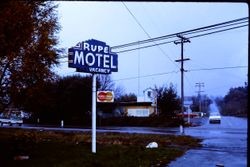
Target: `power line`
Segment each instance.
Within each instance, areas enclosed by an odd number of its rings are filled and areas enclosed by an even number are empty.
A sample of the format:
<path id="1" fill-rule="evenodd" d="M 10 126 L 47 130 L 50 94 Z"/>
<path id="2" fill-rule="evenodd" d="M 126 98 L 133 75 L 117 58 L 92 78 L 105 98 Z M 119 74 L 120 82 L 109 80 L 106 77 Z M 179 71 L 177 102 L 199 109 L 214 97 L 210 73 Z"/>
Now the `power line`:
<path id="1" fill-rule="evenodd" d="M 189 37 L 190 38 L 195 38 L 204 36 L 209 35 L 216 33 L 227 31 L 240 28 L 248 26 L 248 24 L 243 25 L 230 28 L 225 29 L 212 32 L 198 35 Z"/>
<path id="2" fill-rule="evenodd" d="M 246 68 L 249 66 L 230 66 L 228 67 L 221 67 L 207 68 L 195 69 L 191 69 L 187 71 L 204 71 L 219 70 L 227 69 L 242 68 Z"/>
<path id="3" fill-rule="evenodd" d="M 121 53 L 133 51 L 139 49 L 143 49 L 152 47 L 166 44 L 171 43 L 172 43 L 177 40 L 172 40 L 170 41 L 162 42 L 160 43 L 152 44 L 140 47 L 136 47 L 136 48 L 129 49 L 118 51 L 115 52 L 117 53 Z M 213 34 L 222 32 L 231 30 L 240 28 L 248 26 L 248 24 L 246 24 L 244 25 L 238 26 L 225 29 L 211 32 L 197 35 L 188 37 L 189 38 L 195 38 L 204 36 Z M 178 35 L 178 33 L 175 34 Z"/>
<path id="4" fill-rule="evenodd" d="M 124 5 L 127 10 L 131 15 L 136 22 L 144 32 L 147 36 L 150 40 L 151 38 L 151 37 L 143 27 L 140 23 L 135 16 L 129 9 L 124 2 L 121 3 Z M 138 42 L 137 43 L 138 45 Z"/>
<path id="5" fill-rule="evenodd" d="M 185 31 L 180 32 L 162 36 L 134 42 L 129 43 L 121 45 L 119 45 L 111 47 L 112 50 L 117 49 L 129 47 L 136 45 L 136 46 L 141 45 L 142 45 L 142 46 L 133 48 L 131 49 L 127 49 L 119 51 L 116 51 L 116 53 L 122 53 L 136 50 L 141 49 L 145 49 L 151 47 L 167 44 L 176 41 L 176 39 L 168 41 L 146 45 L 144 47 L 142 44 L 149 43 L 155 41 L 165 40 L 168 39 L 172 38 L 176 38 L 176 35 L 180 34 L 183 35 L 191 35 L 191 34 L 204 32 L 212 30 L 221 29 L 219 30 L 201 34 L 187 37 L 190 38 L 195 38 L 222 32 L 240 28 L 248 26 L 248 24 L 241 25 L 238 24 L 240 24 L 248 22 L 248 17 L 244 17 L 244 18 L 237 19 L 221 23 L 215 24 L 208 26 L 203 27 Z M 230 28 L 222 29 L 221 28 L 229 27 L 230 26 L 232 27 Z M 64 58 L 68 56 L 63 56 L 60 58 Z M 234 26 L 237 25 L 238 25 L 240 26 Z"/>
<path id="6" fill-rule="evenodd" d="M 178 73 L 181 71 L 177 70 L 179 71 L 173 71 L 167 72 L 157 73 L 145 75 L 139 76 L 130 77 L 117 79 L 113 81 L 118 81 L 127 80 L 138 79 L 139 77 L 142 78 L 157 76 L 165 75 L 174 73 Z M 246 68 L 249 66 L 231 66 L 229 67 L 223 67 L 207 68 L 195 69 L 187 70 L 187 72 L 192 71 L 197 71 L 216 70 L 230 69 L 241 68 Z"/>
<path id="7" fill-rule="evenodd" d="M 248 22 L 248 17 L 243 17 L 245 18 L 241 18 L 225 22 L 215 24 L 203 27 L 198 28 L 185 31 L 180 32 L 167 35 L 157 37 L 148 39 L 147 40 L 143 40 L 129 43 L 115 46 L 111 47 L 111 49 L 118 49 L 126 47 L 130 47 L 131 46 L 139 44 L 137 43 L 139 42 L 142 46 L 142 44 L 149 43 L 155 41 L 163 40 L 171 38 L 176 37 L 177 33 L 178 34 L 186 35 L 203 31 L 211 30 L 211 28 L 223 28 L 225 26 L 231 26 L 237 24 L 241 24 L 247 22 Z"/>
<path id="8" fill-rule="evenodd" d="M 169 74 L 173 73 L 177 73 L 180 71 L 172 71 L 168 72 L 158 73 L 146 75 L 137 76 L 124 78 L 113 80 L 115 81 L 130 80 L 134 79 L 143 78 L 157 76 Z"/>
<path id="9" fill-rule="evenodd" d="M 229 24 L 225 24 L 214 27 L 210 27 L 205 29 L 201 29 L 194 32 L 183 33 L 186 35 L 189 35 L 190 34 L 202 32 L 211 30 L 216 29 L 224 28 L 225 27 L 232 26 L 244 23 L 247 23 L 249 21 L 247 20 L 239 22 L 234 22 Z"/>
<path id="10" fill-rule="evenodd" d="M 139 21 L 135 16 L 129 9 L 124 2 L 122 2 L 125 7 L 127 10 L 131 15 L 136 22 L 144 32 L 147 36 L 149 39 L 150 41 L 152 38 L 149 34 L 140 23 Z M 179 68 L 178 65 L 177 66 L 174 62 L 165 52 L 159 45 L 156 45 L 158 48 L 162 53 L 162 54 L 166 56 L 170 61 L 171 62 L 177 67 Z M 137 42 L 137 45 L 140 45 L 140 42 Z M 156 44 L 153 40 L 152 42 L 155 44 Z M 119 53 L 118 51 L 117 53 Z"/>

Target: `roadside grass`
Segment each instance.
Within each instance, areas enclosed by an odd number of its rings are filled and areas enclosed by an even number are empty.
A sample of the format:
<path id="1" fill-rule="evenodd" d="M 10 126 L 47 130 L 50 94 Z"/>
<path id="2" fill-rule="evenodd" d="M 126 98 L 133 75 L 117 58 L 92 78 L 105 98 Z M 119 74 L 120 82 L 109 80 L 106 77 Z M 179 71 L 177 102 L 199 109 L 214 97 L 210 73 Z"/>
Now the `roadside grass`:
<path id="1" fill-rule="evenodd" d="M 202 140 L 188 136 L 161 135 L 141 134 L 99 133 L 97 133 L 97 153 L 93 154 L 91 151 L 91 133 L 81 132 L 66 132 L 44 131 L 31 130 L 11 129 L 2 128 L 0 131 L 0 150 L 1 148 L 0 157 L 1 167 L 17 166 L 20 167 L 74 167 L 82 166 L 87 167 L 142 167 L 165 166 L 173 160 L 182 155 L 190 148 L 199 147 Z M 144 146 L 153 141 L 157 142 L 159 146 L 158 148 L 148 149 Z M 29 160 L 14 160 L 14 157 L 20 155 L 29 156 Z"/>

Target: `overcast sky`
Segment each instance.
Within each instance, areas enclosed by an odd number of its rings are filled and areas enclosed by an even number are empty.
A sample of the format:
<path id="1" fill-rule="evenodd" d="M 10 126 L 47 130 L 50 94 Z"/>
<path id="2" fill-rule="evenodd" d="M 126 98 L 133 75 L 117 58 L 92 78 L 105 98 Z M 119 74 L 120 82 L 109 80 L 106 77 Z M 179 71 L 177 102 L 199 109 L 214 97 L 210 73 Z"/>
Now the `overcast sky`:
<path id="1" fill-rule="evenodd" d="M 156 37 L 198 28 L 249 16 L 247 3 L 201 3 L 159 2 L 123 2 L 108 2 L 64 1 L 55 3 L 59 4 L 58 11 L 60 24 L 62 28 L 59 34 L 60 43 L 60 47 L 67 49 L 75 45 L 79 42 L 91 39 L 101 40 L 111 47 L 132 42 L 143 40 Z M 204 87 L 201 88 L 203 94 L 210 96 L 223 96 L 227 94 L 230 88 L 241 86 L 248 80 L 248 26 L 241 28 L 191 39 L 191 43 L 184 43 L 184 58 L 191 58 L 184 63 L 184 69 L 189 71 L 184 73 L 184 95 L 187 96 L 197 95 L 198 88 L 195 83 L 204 83 Z M 124 87 L 125 93 L 134 93 L 137 95 L 142 96 L 145 89 L 150 87 L 167 85 L 168 86 L 172 83 L 176 88 L 178 95 L 180 95 L 181 83 L 180 63 L 174 61 L 180 59 L 181 51 L 181 46 L 173 43 L 122 53 L 118 53 L 118 72 L 112 73 L 112 78 L 118 86 Z M 67 59 L 61 59 L 61 65 L 56 70 L 59 75 L 64 76 L 78 74 L 73 68 L 68 68 Z"/>

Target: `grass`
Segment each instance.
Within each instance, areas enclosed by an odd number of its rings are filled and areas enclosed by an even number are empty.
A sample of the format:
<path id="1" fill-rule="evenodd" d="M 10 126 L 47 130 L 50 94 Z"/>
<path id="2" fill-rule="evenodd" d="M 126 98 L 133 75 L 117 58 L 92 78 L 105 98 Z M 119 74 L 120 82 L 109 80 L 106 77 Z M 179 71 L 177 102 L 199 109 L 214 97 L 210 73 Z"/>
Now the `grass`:
<path id="1" fill-rule="evenodd" d="M 80 166 L 89 167 L 132 167 L 165 166 L 176 158 L 184 154 L 188 149 L 200 146 L 200 139 L 193 138 L 188 136 L 158 135 L 129 134 L 109 133 L 97 133 L 97 153 L 93 154 L 91 151 L 91 134 L 86 132 L 82 133 L 77 132 L 77 133 L 46 131 L 27 130 L 15 129 L 4 129 L 0 129 L 0 149 L 1 147 L 0 158 L 1 166 L 12 167 L 18 166 L 19 167 L 25 166 L 26 167 L 76 167 Z M 153 141 L 157 142 L 160 147 L 156 149 L 148 149 L 144 147 L 149 143 Z M 12 159 L 17 155 L 29 155 L 29 160 L 18 161 Z"/>

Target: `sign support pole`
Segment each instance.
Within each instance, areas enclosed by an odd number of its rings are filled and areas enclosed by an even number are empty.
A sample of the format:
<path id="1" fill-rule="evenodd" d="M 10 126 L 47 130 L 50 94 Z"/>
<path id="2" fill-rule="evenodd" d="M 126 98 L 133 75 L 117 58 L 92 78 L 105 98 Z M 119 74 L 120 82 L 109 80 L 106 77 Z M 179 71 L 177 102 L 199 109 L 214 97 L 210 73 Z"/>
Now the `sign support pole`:
<path id="1" fill-rule="evenodd" d="M 96 74 L 93 73 L 92 78 L 92 153 L 96 153 Z"/>

